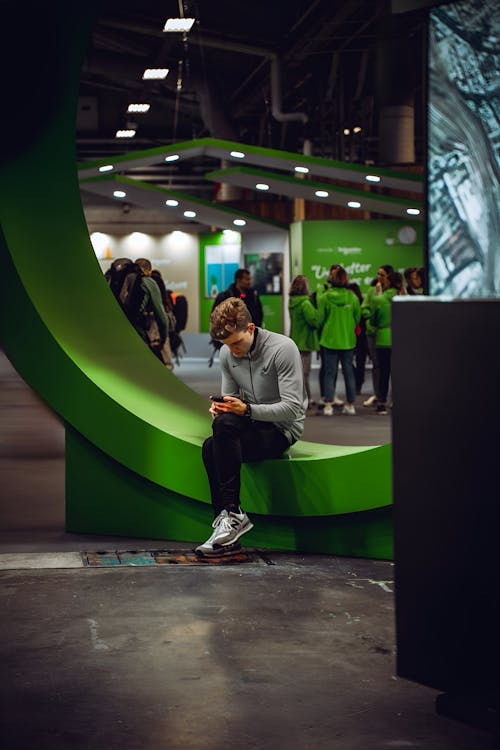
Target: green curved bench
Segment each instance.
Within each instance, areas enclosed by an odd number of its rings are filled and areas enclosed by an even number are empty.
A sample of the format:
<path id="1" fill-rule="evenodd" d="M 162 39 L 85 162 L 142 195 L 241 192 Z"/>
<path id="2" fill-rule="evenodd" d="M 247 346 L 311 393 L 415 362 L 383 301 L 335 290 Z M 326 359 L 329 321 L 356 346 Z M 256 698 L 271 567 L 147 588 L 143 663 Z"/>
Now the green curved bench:
<path id="1" fill-rule="evenodd" d="M 67 440 L 67 530 L 195 541 L 205 537 L 211 518 L 208 487 L 199 449 L 211 426 L 206 403 L 152 357 L 120 311 L 106 285 L 92 249 L 81 206 L 74 148 L 74 117 L 83 44 L 91 20 L 61 5 L 57 10 L 61 36 L 55 39 L 47 71 L 39 71 L 41 84 L 54 85 L 54 64 L 58 65 L 51 109 L 46 111 L 45 122 L 31 142 L 21 144 L 2 167 L 0 188 L 2 228 L 0 290 L 1 338 L 7 354 L 20 373 L 65 421 Z M 242 502 L 250 513 L 259 515 L 256 526 L 246 540 L 250 544 L 275 548 L 388 558 L 392 556 L 390 446 L 356 447 L 327 446 L 302 442 L 291 449 L 289 458 L 244 466 Z M 34 44 L 28 51 L 38 65 L 43 56 Z M 55 20 L 50 14 L 43 18 L 48 25 Z"/>

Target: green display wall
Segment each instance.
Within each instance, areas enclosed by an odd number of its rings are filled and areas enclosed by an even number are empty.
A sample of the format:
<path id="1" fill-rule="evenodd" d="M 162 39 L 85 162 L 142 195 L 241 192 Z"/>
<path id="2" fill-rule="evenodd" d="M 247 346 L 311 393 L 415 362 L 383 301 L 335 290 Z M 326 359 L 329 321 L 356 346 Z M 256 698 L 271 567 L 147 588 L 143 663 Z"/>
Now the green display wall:
<path id="1" fill-rule="evenodd" d="M 380 265 L 388 264 L 401 271 L 410 266 L 423 266 L 423 227 L 421 222 L 390 220 L 341 220 L 337 221 L 310 221 L 298 222 L 291 227 L 291 249 L 292 267 L 295 273 L 303 273 L 308 276 L 312 291 L 326 280 L 330 266 L 337 263 L 345 267 L 349 274 L 350 281 L 358 283 L 364 294 Z"/>
<path id="2" fill-rule="evenodd" d="M 29 43 L 24 51 L 26 69 L 36 65 L 38 85 L 27 90 L 11 86 L 9 111 L 5 114 L 9 151 L 3 159 L 0 176 L 0 204 L 2 231 L 0 238 L 0 336 L 6 352 L 18 371 L 61 417 L 67 426 L 67 528 L 72 531 L 121 534 L 196 541 L 205 535 L 211 516 L 208 487 L 199 449 L 211 426 L 206 403 L 159 363 L 128 324 L 106 286 L 88 236 L 77 183 L 74 132 L 79 75 L 85 44 L 95 14 L 91 4 L 76 8 L 61 2 L 38 8 L 30 19 Z M 244 466 L 242 499 L 247 510 L 257 516 L 256 528 L 248 536 L 247 543 L 270 547 L 385 557 L 392 555 L 390 446 L 356 447 L 324 446 L 302 442 L 293 447 L 290 458 Z M 18 39 L 26 21 L 20 10 L 5 19 L 12 39 Z M 37 131 L 27 129 L 25 121 L 37 110 Z"/>

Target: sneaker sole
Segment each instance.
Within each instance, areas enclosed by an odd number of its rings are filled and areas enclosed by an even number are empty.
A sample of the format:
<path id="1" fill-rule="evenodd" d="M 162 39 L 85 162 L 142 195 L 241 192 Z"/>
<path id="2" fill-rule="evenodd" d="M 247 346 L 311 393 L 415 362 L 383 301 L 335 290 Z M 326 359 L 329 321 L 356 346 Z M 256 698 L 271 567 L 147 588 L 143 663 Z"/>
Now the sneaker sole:
<path id="1" fill-rule="evenodd" d="M 242 528 L 232 540 L 223 544 L 219 544 L 211 550 L 204 550 L 201 546 L 195 549 L 195 554 L 208 557 L 219 556 L 225 554 L 230 554 L 242 547 L 237 541 L 241 536 L 251 530 L 254 526 L 252 522 L 249 522 L 246 526 Z"/>
<path id="2" fill-rule="evenodd" d="M 241 552 L 241 545 L 238 543 L 233 543 L 225 547 L 221 547 L 214 550 L 204 550 L 200 548 L 196 548 L 194 551 L 198 557 L 216 557 L 229 556 Z"/>

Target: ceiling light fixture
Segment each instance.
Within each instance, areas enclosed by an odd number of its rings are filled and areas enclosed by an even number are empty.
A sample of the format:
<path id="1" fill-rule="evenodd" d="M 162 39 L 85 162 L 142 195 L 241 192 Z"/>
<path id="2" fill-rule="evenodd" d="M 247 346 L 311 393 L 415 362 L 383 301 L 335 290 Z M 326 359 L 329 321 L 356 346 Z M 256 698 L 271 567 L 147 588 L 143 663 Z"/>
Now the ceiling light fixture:
<path id="1" fill-rule="evenodd" d="M 350 133 L 350 129 L 348 128 L 344 128 L 343 130 L 343 134 L 345 135 L 349 135 Z"/>
<path id="2" fill-rule="evenodd" d="M 196 216 L 196 212 L 191 210 L 186 210 L 183 215 L 187 218 L 195 218 Z"/>
<path id="3" fill-rule="evenodd" d="M 233 222 L 234 225 L 239 226 L 244 226 L 246 225 L 246 221 L 242 219 L 235 219 Z"/>
<path id="4" fill-rule="evenodd" d="M 136 130 L 132 129 L 125 129 L 121 130 L 117 130 L 116 133 L 115 137 L 118 138 L 131 138 L 135 136 L 136 132 Z"/>
<path id="5" fill-rule="evenodd" d="M 356 134 L 361 132 L 362 130 L 363 129 L 359 126 L 355 126 L 353 129 L 353 133 L 355 133 Z"/>
<path id="6" fill-rule="evenodd" d="M 230 154 L 231 157 L 240 159 L 245 158 L 245 153 L 238 151 L 231 151 Z"/>
<path id="7" fill-rule="evenodd" d="M 178 201 L 174 199 L 169 199 L 165 201 L 165 205 L 169 206 L 170 207 L 175 207 L 179 205 L 179 201 Z"/>
<path id="8" fill-rule="evenodd" d="M 113 196 L 117 198 L 122 198 L 126 197 L 126 192 L 119 190 L 117 190 L 113 192 Z"/>
<path id="9" fill-rule="evenodd" d="M 351 208 L 357 209 L 361 207 L 361 203 L 357 201 L 349 201 L 347 205 Z"/>
<path id="10" fill-rule="evenodd" d="M 177 160 L 181 157 L 177 154 L 173 154 L 166 157 L 165 158 L 165 162 L 172 162 Z"/>
<path id="11" fill-rule="evenodd" d="M 163 29 L 164 32 L 189 32 L 194 24 L 195 20 L 194 18 L 168 18 Z"/>
<path id="12" fill-rule="evenodd" d="M 315 196 L 323 198 L 324 197 L 328 197 L 329 193 L 326 191 L 322 190 L 318 190 L 316 191 L 315 192 Z"/>
<path id="13" fill-rule="evenodd" d="M 414 215 L 416 216 L 420 214 L 420 210 L 415 208 L 408 208 L 407 210 L 406 208 L 406 213 L 410 215 Z"/>
<path id="14" fill-rule="evenodd" d="M 256 186 L 255 186 L 257 190 L 265 191 L 269 190 L 269 185 L 264 183 L 257 183 Z"/>
<path id="15" fill-rule="evenodd" d="M 149 111 L 151 105 L 147 104 L 133 103 L 134 104 L 129 104 L 127 109 L 127 113 L 145 113 Z"/>
<path id="16" fill-rule="evenodd" d="M 99 172 L 106 172 L 111 171 L 114 169 L 113 165 L 104 165 L 100 167 L 99 168 Z"/>
<path id="17" fill-rule="evenodd" d="M 156 69 L 145 69 L 145 70 L 142 76 L 143 80 L 158 80 L 165 79 L 169 73 L 169 69 L 165 68 L 160 68 Z"/>
<path id="18" fill-rule="evenodd" d="M 366 175 L 365 180 L 369 182 L 377 183 L 381 181 L 381 179 L 379 176 L 373 175 Z"/>
<path id="19" fill-rule="evenodd" d="M 310 170 L 309 169 L 309 168 L 302 166 L 296 166 L 294 169 L 295 172 L 302 174 L 308 174 Z"/>

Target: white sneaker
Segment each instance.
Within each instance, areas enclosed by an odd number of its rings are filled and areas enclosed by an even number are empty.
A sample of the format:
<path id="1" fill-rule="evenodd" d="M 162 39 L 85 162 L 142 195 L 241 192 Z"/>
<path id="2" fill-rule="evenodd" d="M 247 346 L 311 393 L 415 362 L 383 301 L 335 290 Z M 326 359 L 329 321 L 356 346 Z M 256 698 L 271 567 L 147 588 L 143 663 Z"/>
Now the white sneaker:
<path id="1" fill-rule="evenodd" d="M 326 416 L 333 416 L 334 412 L 333 411 L 333 407 L 331 406 L 325 406 L 325 407 L 323 410 L 323 415 Z"/>
<path id="2" fill-rule="evenodd" d="M 232 512 L 228 513 L 227 510 L 223 510 L 216 518 L 212 524 L 214 531 L 210 537 L 202 544 L 195 548 L 195 553 L 208 556 L 219 554 L 224 551 L 224 547 L 232 545 L 245 533 L 249 531 L 253 528 L 253 524 L 245 512 L 236 513 Z"/>
<path id="3" fill-rule="evenodd" d="M 344 406 L 344 401 L 336 397 L 335 397 L 333 401 L 333 406 Z"/>
<path id="4" fill-rule="evenodd" d="M 377 401 L 376 395 L 373 395 L 363 402 L 363 406 L 365 407 L 369 407 L 375 405 Z"/>
<path id="5" fill-rule="evenodd" d="M 343 407 L 342 412 L 342 414 L 353 416 L 356 414 L 355 406 L 347 404 Z"/>

